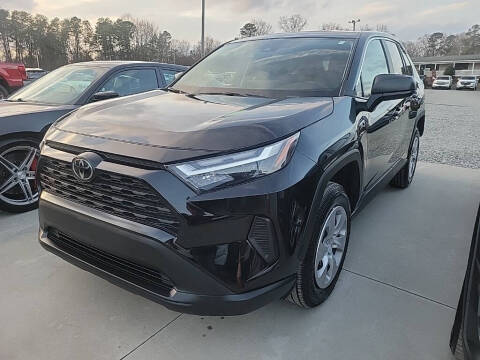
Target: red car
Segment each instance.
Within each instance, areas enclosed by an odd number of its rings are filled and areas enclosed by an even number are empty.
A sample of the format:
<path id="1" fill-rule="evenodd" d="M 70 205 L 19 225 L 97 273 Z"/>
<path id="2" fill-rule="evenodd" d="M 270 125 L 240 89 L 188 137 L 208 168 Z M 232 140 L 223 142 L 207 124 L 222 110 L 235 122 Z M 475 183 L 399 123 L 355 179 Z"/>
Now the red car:
<path id="1" fill-rule="evenodd" d="M 0 63 L 0 99 L 6 98 L 10 93 L 23 86 L 23 81 L 27 79 L 27 75 L 25 67 L 23 64 L 13 63 Z"/>

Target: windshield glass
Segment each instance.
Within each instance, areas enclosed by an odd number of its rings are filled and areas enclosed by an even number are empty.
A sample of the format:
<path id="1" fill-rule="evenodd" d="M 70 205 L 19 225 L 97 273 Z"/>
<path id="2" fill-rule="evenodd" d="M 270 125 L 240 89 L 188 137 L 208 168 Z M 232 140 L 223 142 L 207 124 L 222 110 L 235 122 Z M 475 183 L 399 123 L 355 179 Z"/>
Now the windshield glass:
<path id="1" fill-rule="evenodd" d="M 338 95 L 354 40 L 333 38 L 286 38 L 284 39 L 269 39 L 234 42 L 225 45 L 207 57 L 189 71 L 175 83 L 172 89 L 194 94 L 205 93 L 236 93 L 240 95 L 279 96 L 333 96 Z"/>
<path id="2" fill-rule="evenodd" d="M 439 79 L 437 80 L 450 80 L 450 78 L 449 77 L 441 76 L 437 78 Z"/>
<path id="3" fill-rule="evenodd" d="M 34 102 L 63 105 L 74 104 L 88 87 L 103 74 L 109 69 L 107 68 L 94 67 L 77 65 L 71 65 L 62 67 L 40 78 L 28 86 L 19 90 L 15 94 L 8 98 L 9 101 L 21 101 Z"/>
<path id="4" fill-rule="evenodd" d="M 475 77 L 473 76 L 464 76 L 460 78 L 463 80 L 475 80 Z"/>

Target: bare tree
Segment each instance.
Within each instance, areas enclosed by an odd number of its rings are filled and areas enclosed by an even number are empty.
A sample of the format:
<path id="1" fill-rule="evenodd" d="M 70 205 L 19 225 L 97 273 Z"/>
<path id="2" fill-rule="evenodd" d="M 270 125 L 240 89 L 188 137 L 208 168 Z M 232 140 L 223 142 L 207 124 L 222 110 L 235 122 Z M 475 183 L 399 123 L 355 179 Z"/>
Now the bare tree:
<path id="1" fill-rule="evenodd" d="M 271 24 L 268 23 L 261 19 L 257 19 L 259 18 L 255 19 L 252 19 L 251 22 L 256 28 L 256 35 L 265 35 L 269 34 L 273 32 L 273 28 Z"/>
<path id="2" fill-rule="evenodd" d="M 325 31 L 340 30 L 345 30 L 345 28 L 340 24 L 332 22 L 328 23 L 326 23 L 322 24 L 321 29 Z"/>
<path id="3" fill-rule="evenodd" d="M 362 31 L 372 31 L 373 29 L 370 25 L 366 24 L 365 24 L 361 26 L 360 29 Z"/>
<path id="4" fill-rule="evenodd" d="M 279 26 L 282 30 L 284 32 L 299 32 L 303 30 L 303 29 L 307 24 L 307 19 L 302 16 L 299 14 L 294 14 L 296 15 L 286 16 L 281 16 L 279 20 Z"/>
<path id="5" fill-rule="evenodd" d="M 388 33 L 389 31 L 387 25 L 383 24 L 377 24 L 376 29 L 376 30 L 380 32 L 384 32 Z"/>

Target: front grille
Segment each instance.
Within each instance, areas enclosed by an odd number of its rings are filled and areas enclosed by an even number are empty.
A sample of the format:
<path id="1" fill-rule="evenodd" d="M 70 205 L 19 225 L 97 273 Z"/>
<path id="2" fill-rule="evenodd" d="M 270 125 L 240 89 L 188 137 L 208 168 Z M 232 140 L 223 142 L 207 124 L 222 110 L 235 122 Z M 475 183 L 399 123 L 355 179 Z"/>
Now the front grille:
<path id="1" fill-rule="evenodd" d="M 76 179 L 71 168 L 71 163 L 47 157 L 42 157 L 39 174 L 42 190 L 95 209 L 126 219 L 163 230 L 173 235 L 177 235 L 179 224 L 179 216 L 168 205 L 166 201 L 148 184 L 140 179 L 124 175 L 96 169 L 94 180 L 87 182 L 81 182 Z"/>
<path id="2" fill-rule="evenodd" d="M 158 271 L 129 261 L 75 240 L 66 234 L 55 229 L 50 228 L 48 231 L 48 238 L 53 242 L 61 249 L 78 258 L 107 272 L 122 278 L 152 291 L 168 296 L 169 292 L 174 286 L 170 279 L 165 275 Z"/>

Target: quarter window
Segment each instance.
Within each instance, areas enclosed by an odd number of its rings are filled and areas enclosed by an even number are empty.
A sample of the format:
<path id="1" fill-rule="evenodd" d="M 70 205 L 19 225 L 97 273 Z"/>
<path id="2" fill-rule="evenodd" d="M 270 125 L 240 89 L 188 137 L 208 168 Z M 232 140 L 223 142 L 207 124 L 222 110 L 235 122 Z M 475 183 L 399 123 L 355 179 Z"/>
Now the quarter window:
<path id="1" fill-rule="evenodd" d="M 392 69 L 390 69 L 390 73 L 397 74 L 403 74 L 404 68 L 403 62 L 401 57 L 397 46 L 394 42 L 390 41 L 385 41 L 385 44 L 388 52 L 390 56 L 390 59 L 392 63 Z"/>
<path id="2" fill-rule="evenodd" d="M 371 93 L 371 89 L 373 84 L 374 79 L 377 75 L 389 73 L 387 62 L 383 48 L 380 40 L 374 40 L 369 43 L 366 51 L 361 74 L 359 82 L 357 85 L 357 94 L 362 93 L 364 97 L 369 97 Z"/>
<path id="3" fill-rule="evenodd" d="M 159 88 L 158 85 L 155 69 L 132 69 L 130 70 L 125 70 L 113 75 L 103 86 L 100 91 L 113 91 L 117 93 L 121 96 L 124 96 L 139 93 Z"/>

